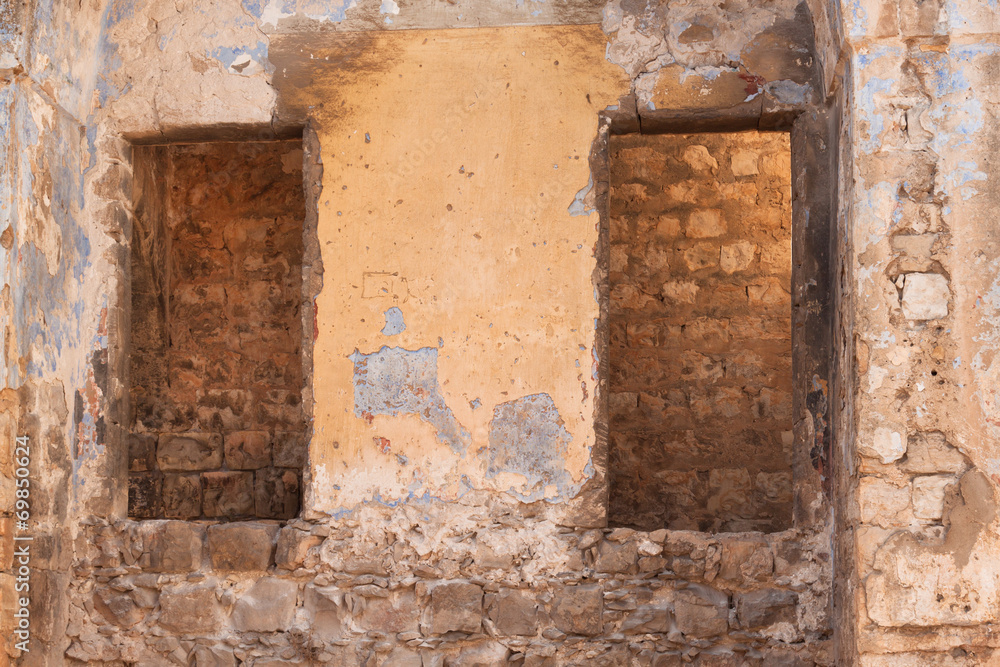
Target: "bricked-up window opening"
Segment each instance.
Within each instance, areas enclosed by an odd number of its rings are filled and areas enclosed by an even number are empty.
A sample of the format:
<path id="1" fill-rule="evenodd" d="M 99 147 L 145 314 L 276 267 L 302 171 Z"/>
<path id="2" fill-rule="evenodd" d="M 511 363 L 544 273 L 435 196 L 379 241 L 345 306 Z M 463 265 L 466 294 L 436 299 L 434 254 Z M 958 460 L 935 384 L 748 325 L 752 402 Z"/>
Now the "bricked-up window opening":
<path id="1" fill-rule="evenodd" d="M 751 531 L 774 532 L 792 526 L 792 488 L 791 177 L 789 136 L 784 133 L 741 132 L 724 134 L 611 136 L 609 147 L 610 182 L 609 437 L 609 524 L 647 529 L 667 528 L 716 532 Z"/>
<path id="2" fill-rule="evenodd" d="M 129 444 L 129 516 L 136 518 L 208 519 L 291 518 L 299 512 L 301 477 L 306 451 L 302 396 L 303 373 L 301 312 L 304 202 L 301 141 L 218 143 L 135 147 L 135 216 L 131 260 L 131 341 L 129 375 L 132 416 Z"/>

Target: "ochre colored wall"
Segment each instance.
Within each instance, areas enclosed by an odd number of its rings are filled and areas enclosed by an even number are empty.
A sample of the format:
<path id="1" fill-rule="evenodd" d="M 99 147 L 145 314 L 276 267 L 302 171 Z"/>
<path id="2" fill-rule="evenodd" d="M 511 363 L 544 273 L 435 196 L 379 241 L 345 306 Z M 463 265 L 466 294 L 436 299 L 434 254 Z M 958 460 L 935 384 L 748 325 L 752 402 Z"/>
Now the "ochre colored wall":
<path id="1" fill-rule="evenodd" d="M 585 207 L 575 197 L 588 188 L 590 149 L 597 134 L 598 111 L 616 102 L 629 85 L 622 71 L 604 60 L 605 38 L 596 26 L 383 33 L 364 45 L 348 44 L 315 50 L 314 58 L 342 62 L 349 75 L 332 68 L 309 88 L 312 103 L 326 103 L 315 115 L 324 169 L 318 233 L 324 269 L 323 286 L 318 297 L 314 361 L 315 433 L 311 447 L 312 507 L 328 512 L 377 497 L 384 501 L 428 494 L 451 500 L 471 488 L 511 489 L 525 499 L 567 499 L 588 479 L 593 435 L 595 291 L 592 279 L 598 214 L 572 215 Z M 389 308 L 399 308 L 406 329 L 395 335 L 382 334 Z M 380 63 L 359 72 L 357 50 L 380 54 Z M 525 421 L 536 428 L 530 437 L 518 430 Z M 526 445 L 521 453 L 512 452 L 514 442 Z"/>

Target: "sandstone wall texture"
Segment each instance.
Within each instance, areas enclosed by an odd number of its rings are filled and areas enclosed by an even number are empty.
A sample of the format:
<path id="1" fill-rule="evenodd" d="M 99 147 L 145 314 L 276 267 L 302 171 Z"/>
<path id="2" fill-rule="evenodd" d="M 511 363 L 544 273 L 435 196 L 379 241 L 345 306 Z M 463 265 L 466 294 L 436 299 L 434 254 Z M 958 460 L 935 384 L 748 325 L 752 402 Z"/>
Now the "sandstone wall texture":
<path id="1" fill-rule="evenodd" d="M 292 519 L 299 511 L 299 480 L 307 457 L 301 391 L 303 381 L 301 316 L 304 201 L 301 142 L 208 143 L 137 149 L 136 213 L 131 262 L 131 349 L 129 375 L 133 414 L 129 441 L 129 514 L 138 518 L 260 517 Z"/>
<path id="2" fill-rule="evenodd" d="M 661 527 L 712 532 L 777 531 L 792 526 L 792 504 L 791 155 L 787 133 L 746 133 L 612 137 L 610 143 L 610 375 L 609 522 L 651 529 Z"/>

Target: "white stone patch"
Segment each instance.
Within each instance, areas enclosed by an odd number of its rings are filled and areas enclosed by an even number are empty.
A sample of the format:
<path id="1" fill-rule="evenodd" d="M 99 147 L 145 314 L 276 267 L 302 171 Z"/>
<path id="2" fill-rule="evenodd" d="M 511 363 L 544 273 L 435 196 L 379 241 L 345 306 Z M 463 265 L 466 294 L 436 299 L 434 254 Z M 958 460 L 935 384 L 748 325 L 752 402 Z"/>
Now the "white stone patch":
<path id="1" fill-rule="evenodd" d="M 701 145 L 691 145 L 686 148 L 683 154 L 683 159 L 690 167 L 696 171 L 704 171 L 708 170 L 715 172 L 718 168 L 718 162 L 710 153 L 706 147 Z"/>
<path id="2" fill-rule="evenodd" d="M 729 274 L 747 269 L 753 262 L 755 255 L 756 249 L 755 245 L 747 241 L 740 241 L 734 244 L 722 245 L 720 253 L 720 268 L 725 272 Z"/>
<path id="3" fill-rule="evenodd" d="M 734 176 L 752 176 L 759 174 L 758 163 L 758 155 L 753 152 L 743 150 L 735 152 L 731 159 L 731 165 Z"/>
<path id="4" fill-rule="evenodd" d="M 906 445 L 901 434 L 883 426 L 876 429 L 870 441 L 862 441 L 859 445 L 859 453 L 864 456 L 878 459 L 884 464 L 889 464 L 900 459 L 906 452 Z"/>
<path id="5" fill-rule="evenodd" d="M 905 317 L 911 320 L 931 320 L 948 316 L 948 302 L 950 295 L 948 280 L 940 274 L 924 273 L 911 273 L 905 275 L 905 280 L 902 297 L 902 310 Z"/>
<path id="6" fill-rule="evenodd" d="M 912 505 L 915 518 L 938 521 L 943 518 L 944 501 L 948 486 L 956 482 L 955 476 L 950 475 L 932 475 L 928 476 L 921 476 L 914 479 L 912 485 Z"/>

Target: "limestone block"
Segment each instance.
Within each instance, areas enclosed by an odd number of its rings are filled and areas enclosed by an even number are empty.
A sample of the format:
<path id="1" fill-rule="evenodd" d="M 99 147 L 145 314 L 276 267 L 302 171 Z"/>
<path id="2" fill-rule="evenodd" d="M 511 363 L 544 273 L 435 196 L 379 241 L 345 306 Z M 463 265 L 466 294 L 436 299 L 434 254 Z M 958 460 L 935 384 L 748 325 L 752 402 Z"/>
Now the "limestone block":
<path id="1" fill-rule="evenodd" d="M 156 460 L 157 438 L 156 434 L 131 434 L 128 439 L 129 447 L 129 470 L 133 472 L 146 472 L 156 469 Z"/>
<path id="2" fill-rule="evenodd" d="M 9 517 L 0 517 L 0 571 L 9 571 L 13 562 L 14 540 L 14 528 L 13 519 Z"/>
<path id="3" fill-rule="evenodd" d="M 231 470 L 249 470 L 267 467 L 271 462 L 271 441 L 269 433 L 265 431 L 236 431 L 225 434 L 224 443 L 226 466 Z"/>
<path id="4" fill-rule="evenodd" d="M 100 589 L 93 597 L 93 602 L 96 610 L 109 622 L 123 629 L 128 629 L 140 622 L 145 616 L 142 610 L 128 594 L 118 593 L 108 589 Z"/>
<path id="5" fill-rule="evenodd" d="M 221 467 L 223 460 L 223 443 L 221 435 L 214 433 L 189 432 L 181 434 L 161 434 L 158 441 L 156 457 L 159 468 L 164 471 L 182 471 L 211 470 Z"/>
<path id="6" fill-rule="evenodd" d="M 206 517 L 230 517 L 250 515 L 254 513 L 253 473 L 247 472 L 229 472 L 224 471 L 202 473 L 201 478 L 203 490 L 203 512 Z"/>
<path id="7" fill-rule="evenodd" d="M 202 513 L 202 492 L 200 478 L 197 474 L 165 474 L 162 483 L 163 507 L 163 513 L 167 518 L 182 519 L 198 518 Z"/>
<path id="8" fill-rule="evenodd" d="M 728 596 L 724 593 L 706 587 L 693 585 L 686 589 L 676 591 L 674 601 L 674 610 L 678 629 L 685 635 L 698 638 L 706 638 L 727 633 L 728 627 Z"/>
<path id="9" fill-rule="evenodd" d="M 711 154 L 707 147 L 695 144 L 687 146 L 682 154 L 682 158 L 694 171 L 710 171 L 715 172 L 718 168 L 718 162 Z"/>
<path id="10" fill-rule="evenodd" d="M 298 513 L 299 507 L 299 482 L 298 475 L 295 471 L 272 468 L 266 468 L 255 473 L 254 486 L 254 507 L 257 516 L 263 518 L 288 519 L 295 517 Z"/>
<path id="11" fill-rule="evenodd" d="M 276 566 L 283 569 L 292 570 L 303 566 L 309 550 L 314 547 L 318 547 L 323 541 L 321 537 L 286 525 L 281 529 L 278 535 L 275 558 Z"/>
<path id="12" fill-rule="evenodd" d="M 550 615 L 553 622 L 559 630 L 568 634 L 586 635 L 591 636 L 600 634 L 603 629 L 603 594 L 600 586 L 594 585 L 582 585 L 578 586 L 565 586 L 556 593 Z"/>
<path id="13" fill-rule="evenodd" d="M 913 433 L 908 439 L 906 453 L 906 459 L 899 464 L 902 470 L 909 473 L 962 473 L 970 464 L 961 451 L 947 442 L 942 432 Z"/>
<path id="14" fill-rule="evenodd" d="M 197 646 L 192 653 L 194 661 L 193 667 L 237 667 L 237 661 L 230 647 L 210 648 L 206 646 Z"/>
<path id="15" fill-rule="evenodd" d="M 223 621 L 222 607 L 217 599 L 214 585 L 182 585 L 165 589 L 161 592 L 159 600 L 160 606 L 159 624 L 166 630 L 184 635 L 204 636 L 215 633 L 221 628 Z"/>
<path id="16" fill-rule="evenodd" d="M 862 477 L 858 484 L 858 496 L 862 522 L 887 527 L 898 522 L 897 515 L 906 510 L 910 503 L 910 485 L 898 486 L 886 480 L 875 477 Z"/>
<path id="17" fill-rule="evenodd" d="M 739 150 L 734 152 L 731 158 L 731 166 L 734 176 L 740 177 L 749 176 L 754 176 L 759 173 L 758 164 L 758 160 L 759 156 L 756 152 L 748 150 Z"/>
<path id="18" fill-rule="evenodd" d="M 717 265 L 719 261 L 719 247 L 712 243 L 700 243 L 682 252 L 685 264 L 689 271 L 693 272 L 713 267 Z"/>
<path id="19" fill-rule="evenodd" d="M 277 632 L 287 630 L 291 625 L 294 617 L 298 593 L 298 584 L 294 581 L 268 577 L 259 580 L 237 600 L 233 610 L 232 620 L 236 630 L 243 632 Z"/>
<path id="20" fill-rule="evenodd" d="M 889 464 L 901 458 L 906 452 L 907 448 L 902 435 L 898 432 L 885 427 L 878 427 L 870 439 L 866 438 L 859 438 L 858 452 L 863 456 L 878 459 L 884 464 Z"/>
<path id="21" fill-rule="evenodd" d="M 143 523 L 140 528 L 145 548 L 141 563 L 146 571 L 153 572 L 174 573 L 189 572 L 201 569 L 205 530 L 204 526 L 184 521 L 157 521 Z"/>
<path id="22" fill-rule="evenodd" d="M 692 282 L 671 281 L 663 284 L 661 291 L 664 298 L 670 303 L 683 304 L 693 304 L 695 301 L 700 288 L 697 284 Z"/>
<path id="23" fill-rule="evenodd" d="M 422 667 L 422 660 L 420 654 L 415 651 L 405 648 L 397 647 L 391 652 L 383 663 L 381 667 Z"/>
<path id="24" fill-rule="evenodd" d="M 936 521 L 941 520 L 943 516 L 945 496 L 949 487 L 957 482 L 957 477 L 953 475 L 930 475 L 915 478 L 912 483 L 912 499 L 913 513 L 916 518 Z"/>
<path id="25" fill-rule="evenodd" d="M 950 296 L 948 280 L 940 274 L 928 273 L 910 273 L 905 275 L 902 297 L 902 310 L 905 317 L 911 320 L 930 320 L 942 318 L 948 316 L 948 303 Z"/>
<path id="26" fill-rule="evenodd" d="M 14 615 L 18 607 L 18 595 L 15 589 L 15 577 L 5 573 L 0 573 L 0 631 L 5 636 L 9 636 L 13 630 L 16 620 Z"/>
<path id="27" fill-rule="evenodd" d="M 755 245 L 747 241 L 739 241 L 738 243 L 723 245 L 720 254 L 720 268 L 725 272 L 730 274 L 736 272 L 745 270 L 751 266 L 754 260 L 756 249 Z"/>
<path id="28" fill-rule="evenodd" d="M 356 617 L 356 621 L 359 626 L 372 631 L 403 633 L 418 631 L 419 612 L 414 591 L 410 588 L 395 592 L 386 597 L 372 597 L 368 598 L 363 611 Z"/>
<path id="29" fill-rule="evenodd" d="M 526 636 L 534 636 L 537 632 L 537 604 L 533 597 L 520 590 L 505 588 L 497 592 L 496 601 L 491 613 L 491 617 L 500 635 L 511 636 L 517 635 Z"/>
<path id="30" fill-rule="evenodd" d="M 639 606 L 627 616 L 621 627 L 622 632 L 628 634 L 668 633 L 671 628 L 673 619 L 669 605 L 666 600 L 656 603 Z"/>
<path id="31" fill-rule="evenodd" d="M 311 583 L 306 586 L 304 594 L 304 609 L 309 620 L 309 626 L 314 636 L 323 641 L 335 641 L 341 638 L 344 632 L 344 620 L 341 615 L 346 615 L 346 610 L 341 612 L 341 605 L 343 598 L 343 592 L 334 587 L 319 587 Z"/>
<path id="32" fill-rule="evenodd" d="M 208 542 L 210 558 L 214 569 L 226 571 L 264 571 L 271 565 L 278 526 L 274 525 L 246 522 L 213 525 L 208 528 Z"/>
<path id="33" fill-rule="evenodd" d="M 482 604 L 483 592 L 480 586 L 464 582 L 451 582 L 435 585 L 430 591 L 430 602 L 427 608 L 429 618 L 425 624 L 425 631 L 434 634 L 442 634 L 453 631 L 472 633 L 479 632 L 482 624 Z"/>
<path id="34" fill-rule="evenodd" d="M 798 603 L 798 596 L 795 592 L 776 588 L 768 588 L 738 595 L 736 599 L 737 616 L 741 627 L 745 629 L 756 629 L 765 628 L 778 623 L 785 623 L 796 624 L 797 618 L 796 608 Z"/>
<path id="35" fill-rule="evenodd" d="M 691 212 L 685 228 L 685 235 L 690 238 L 708 238 L 720 236 L 726 233 L 726 224 L 721 211 L 717 209 L 698 209 Z"/>
<path id="36" fill-rule="evenodd" d="M 128 480 L 128 496 L 129 516 L 136 519 L 154 518 L 158 517 L 163 513 L 162 494 L 162 480 L 152 473 L 142 472 L 140 473 L 130 473 Z"/>
<path id="37" fill-rule="evenodd" d="M 596 571 L 601 572 L 629 573 L 635 571 L 636 563 L 638 556 L 637 544 L 631 541 L 619 544 L 603 540 L 598 546 L 598 552 L 594 567 Z"/>
<path id="38" fill-rule="evenodd" d="M 488 641 L 464 647 L 456 658 L 448 661 L 448 667 L 490 667 L 507 664 L 508 649 L 497 641 Z"/>

